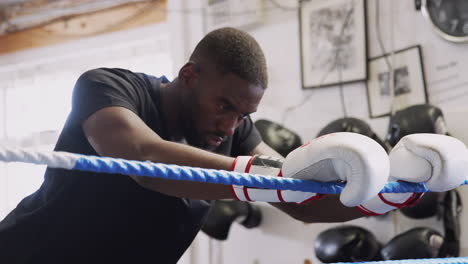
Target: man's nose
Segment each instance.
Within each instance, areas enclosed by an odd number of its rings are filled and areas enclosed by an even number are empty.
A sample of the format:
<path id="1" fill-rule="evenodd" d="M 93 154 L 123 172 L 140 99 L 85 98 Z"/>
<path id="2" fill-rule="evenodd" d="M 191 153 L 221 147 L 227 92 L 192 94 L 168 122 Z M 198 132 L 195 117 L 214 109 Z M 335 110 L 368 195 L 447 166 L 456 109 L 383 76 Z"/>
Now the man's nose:
<path id="1" fill-rule="evenodd" d="M 239 123 L 239 119 L 237 116 L 233 115 L 226 115 L 219 120 L 218 125 L 218 129 L 226 136 L 231 136 L 233 135 L 236 128 L 238 127 Z"/>

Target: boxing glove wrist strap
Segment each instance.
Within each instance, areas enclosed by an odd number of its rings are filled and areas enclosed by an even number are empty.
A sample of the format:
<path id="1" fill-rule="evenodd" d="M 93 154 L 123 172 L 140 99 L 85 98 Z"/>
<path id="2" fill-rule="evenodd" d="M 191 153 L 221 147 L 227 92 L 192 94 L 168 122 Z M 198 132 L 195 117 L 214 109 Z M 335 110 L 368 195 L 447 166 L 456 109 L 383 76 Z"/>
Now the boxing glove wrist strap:
<path id="1" fill-rule="evenodd" d="M 320 199 L 323 195 L 315 193 L 296 191 L 283 190 L 265 189 L 252 188 L 236 185 L 232 185 L 231 188 L 233 192 L 233 196 L 238 200 L 243 201 L 286 202 L 292 202 L 302 204 L 313 200 Z M 275 177 L 282 177 L 282 173 L 281 168 L 283 164 L 283 160 L 266 156 L 239 156 L 233 164 L 232 170 L 239 172 L 244 172 L 254 174 L 269 175 Z"/>

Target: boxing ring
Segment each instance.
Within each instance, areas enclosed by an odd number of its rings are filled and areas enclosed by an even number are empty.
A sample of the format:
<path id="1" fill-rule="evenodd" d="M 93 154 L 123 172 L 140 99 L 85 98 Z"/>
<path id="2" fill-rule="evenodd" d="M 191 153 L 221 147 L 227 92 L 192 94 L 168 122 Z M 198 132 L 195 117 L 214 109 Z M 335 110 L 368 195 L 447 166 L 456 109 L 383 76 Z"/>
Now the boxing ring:
<path id="1" fill-rule="evenodd" d="M 331 183 L 280 177 L 271 177 L 260 175 L 227 171 L 149 162 L 150 161 L 137 161 L 106 157 L 92 156 L 56 151 L 42 151 L 14 148 L 0 148 L 0 162 L 20 162 L 41 165 L 46 165 L 52 168 L 56 168 L 94 172 L 141 176 L 166 179 L 191 181 L 222 184 L 227 185 L 240 185 L 259 188 L 299 191 L 327 194 L 339 194 L 344 187 L 344 183 Z M 390 182 L 384 186 L 380 193 L 431 192 L 423 183 Z M 465 180 L 463 184 L 468 184 L 468 180 Z"/>
<path id="2" fill-rule="evenodd" d="M 379 261 L 369 262 L 345 262 L 335 263 L 338 264 L 349 264 L 353 263 L 354 264 L 360 263 L 375 264 L 461 264 L 465 263 L 464 264 L 468 263 L 468 257 L 460 257 L 456 258 L 440 258 L 422 259 L 418 259 L 396 260 Z"/>
<path id="3" fill-rule="evenodd" d="M 29 149 L 11 148 L 6 148 L 0 147 L 0 162 L 18 162 L 45 165 L 52 168 L 93 172 L 119 174 L 141 176 L 166 179 L 214 183 L 229 185 L 240 185 L 261 188 L 311 192 L 326 194 L 340 194 L 345 184 L 337 183 L 328 183 L 289 178 L 277 177 L 272 177 L 227 171 L 157 163 L 146 161 L 137 161 L 114 158 L 82 155 L 67 152 L 51 151 L 38 151 Z M 468 263 L 468 257 L 461 257 L 457 258 L 443 258 L 421 259 L 398 260 L 367 262 L 354 262 L 352 263 L 395 264 L 407 264 L 411 263 L 420 264 L 432 264 L 445 263 L 449 264 Z M 391 182 L 386 184 L 380 193 L 425 192 L 430 192 L 423 183 L 413 183 Z M 465 180 L 463 185 L 468 184 L 468 180 Z"/>

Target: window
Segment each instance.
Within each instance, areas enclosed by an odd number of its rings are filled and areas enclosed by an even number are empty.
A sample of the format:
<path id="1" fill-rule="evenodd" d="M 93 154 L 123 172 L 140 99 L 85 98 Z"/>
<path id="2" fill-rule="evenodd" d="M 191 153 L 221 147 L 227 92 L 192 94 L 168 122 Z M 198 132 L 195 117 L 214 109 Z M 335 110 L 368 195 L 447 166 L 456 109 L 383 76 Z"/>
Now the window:
<path id="1" fill-rule="evenodd" d="M 107 37 L 99 36 L 94 40 L 76 41 L 80 43 L 63 44 L 58 47 L 50 47 L 27 52 L 33 55 L 22 56 L 25 60 L 20 63 L 10 63 L 2 66 L 2 57 L 0 57 L 0 104 L 0 144 L 9 145 L 16 145 L 44 150 L 52 150 L 55 144 L 61 129 L 71 109 L 71 95 L 73 87 L 78 77 L 87 70 L 100 67 L 111 67 L 124 68 L 157 76 L 165 75 L 172 80 L 172 61 L 170 53 L 169 35 L 164 25 L 155 29 L 134 29 L 141 32 L 127 32 L 113 33 Z M 19 163 L 0 163 L 0 220 L 18 204 L 21 199 L 37 190 L 42 182 L 45 166 L 41 166 Z"/>

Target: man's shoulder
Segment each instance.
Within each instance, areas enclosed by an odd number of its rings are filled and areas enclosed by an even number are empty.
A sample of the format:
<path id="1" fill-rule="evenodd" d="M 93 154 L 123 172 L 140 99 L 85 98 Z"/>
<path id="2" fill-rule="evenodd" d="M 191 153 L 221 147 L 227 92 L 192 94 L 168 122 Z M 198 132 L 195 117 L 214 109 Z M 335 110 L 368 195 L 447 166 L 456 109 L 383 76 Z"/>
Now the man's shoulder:
<path id="1" fill-rule="evenodd" d="M 153 82 L 153 81 L 168 82 L 168 80 L 163 74 L 160 78 L 146 73 L 136 72 L 127 69 L 119 68 L 107 68 L 101 67 L 103 68 L 97 68 L 89 70 L 85 72 L 80 76 L 80 80 L 101 81 L 118 80 L 123 80 L 127 81 L 137 79 Z"/>
<path id="2" fill-rule="evenodd" d="M 83 73 L 80 77 L 81 80 L 83 78 L 93 80 L 103 78 L 116 77 L 135 76 L 138 74 L 129 70 L 120 68 L 95 68 L 87 71 Z"/>

